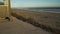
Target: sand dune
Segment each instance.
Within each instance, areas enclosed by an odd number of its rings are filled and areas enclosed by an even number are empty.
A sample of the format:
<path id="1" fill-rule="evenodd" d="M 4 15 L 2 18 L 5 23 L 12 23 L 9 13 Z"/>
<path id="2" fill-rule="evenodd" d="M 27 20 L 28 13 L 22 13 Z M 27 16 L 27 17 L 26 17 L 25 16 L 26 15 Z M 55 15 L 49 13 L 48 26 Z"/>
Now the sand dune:
<path id="1" fill-rule="evenodd" d="M 13 21 L 10 21 L 0 22 L 0 34 L 51 34 L 51 33 L 43 30 L 34 26 L 30 24 L 17 19 L 14 17 L 12 17 Z"/>
<path id="2" fill-rule="evenodd" d="M 17 16 L 17 18 L 24 21 L 28 21 L 29 20 L 29 23 L 31 23 L 35 25 L 37 23 L 40 25 L 40 24 L 43 25 L 44 27 L 47 27 L 47 28 L 52 28 L 54 31 L 59 31 L 60 30 L 60 26 L 59 26 L 60 24 L 57 24 L 60 23 L 60 13 L 49 13 L 49 12 L 33 12 L 33 11 L 28 11 L 28 10 L 17 10 L 17 9 L 13 10 L 14 12 L 13 13 L 15 13 L 15 18 Z M 17 15 L 18 15 L 18 16 Z M 44 29 L 45 29 L 45 28 Z M 51 30 L 51 29 L 50 30 Z"/>

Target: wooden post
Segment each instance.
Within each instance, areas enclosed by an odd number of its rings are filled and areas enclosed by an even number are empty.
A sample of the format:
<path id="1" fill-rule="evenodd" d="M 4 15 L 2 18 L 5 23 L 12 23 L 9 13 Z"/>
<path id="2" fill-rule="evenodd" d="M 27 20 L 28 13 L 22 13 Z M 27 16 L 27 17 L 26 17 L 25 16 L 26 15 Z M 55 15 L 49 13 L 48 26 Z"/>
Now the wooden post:
<path id="1" fill-rule="evenodd" d="M 4 18 L 10 20 L 11 16 L 11 9 L 10 4 L 10 0 L 3 0 L 3 4 L 0 5 L 0 17 L 4 19 Z"/>
<path id="2" fill-rule="evenodd" d="M 8 17 L 10 17 L 10 0 L 4 0 L 4 4 L 7 8 L 6 15 Z"/>

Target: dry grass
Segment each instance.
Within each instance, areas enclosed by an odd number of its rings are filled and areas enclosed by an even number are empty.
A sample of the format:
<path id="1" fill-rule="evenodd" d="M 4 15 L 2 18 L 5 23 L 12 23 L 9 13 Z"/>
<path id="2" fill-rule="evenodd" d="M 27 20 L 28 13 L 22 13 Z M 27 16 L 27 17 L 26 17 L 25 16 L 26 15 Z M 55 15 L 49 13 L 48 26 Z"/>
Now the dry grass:
<path id="1" fill-rule="evenodd" d="M 25 21 L 23 22 L 27 22 L 35 26 L 40 27 L 43 29 L 51 31 L 53 31 L 53 30 L 57 32 L 58 31 L 60 30 L 60 27 L 58 23 L 60 23 L 60 14 L 56 13 L 52 13 L 44 12 L 36 12 L 24 10 L 19 10 L 13 9 L 13 13 L 15 13 L 13 15 L 19 19 Z M 51 30 L 51 28 L 52 28 L 52 29 Z"/>

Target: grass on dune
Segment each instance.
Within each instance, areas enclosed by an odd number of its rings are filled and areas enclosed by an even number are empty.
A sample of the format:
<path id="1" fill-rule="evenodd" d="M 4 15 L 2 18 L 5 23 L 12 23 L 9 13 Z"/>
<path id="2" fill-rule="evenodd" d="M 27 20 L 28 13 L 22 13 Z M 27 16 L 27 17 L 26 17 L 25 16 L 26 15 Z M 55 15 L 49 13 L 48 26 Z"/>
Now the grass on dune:
<path id="1" fill-rule="evenodd" d="M 54 32 L 59 34 L 59 32 L 60 30 L 57 29 L 55 28 L 56 27 L 56 24 L 55 23 L 53 23 L 54 25 L 52 26 L 52 23 L 49 22 L 46 23 L 46 21 L 45 21 L 46 19 L 52 19 L 52 18 L 55 18 L 55 16 L 58 16 L 53 14 L 52 15 L 48 13 L 39 13 L 39 12 L 28 12 L 28 11 L 22 11 L 22 10 L 19 12 L 19 10 L 15 13 L 16 12 L 12 13 L 12 15 L 20 20 L 24 21 L 25 22 L 29 23 L 37 27 L 42 28 L 43 30 L 50 31 L 50 32 Z M 43 20 L 40 20 L 40 19 L 43 19 Z M 37 16 L 39 16 L 37 17 Z M 60 17 L 60 16 L 59 17 Z M 44 19 L 45 19 L 45 20 Z M 49 21 L 50 21 L 50 20 Z M 49 24 L 50 23 L 50 24 Z M 51 25 L 50 24 L 51 24 Z M 54 25 L 55 25 L 55 26 Z"/>

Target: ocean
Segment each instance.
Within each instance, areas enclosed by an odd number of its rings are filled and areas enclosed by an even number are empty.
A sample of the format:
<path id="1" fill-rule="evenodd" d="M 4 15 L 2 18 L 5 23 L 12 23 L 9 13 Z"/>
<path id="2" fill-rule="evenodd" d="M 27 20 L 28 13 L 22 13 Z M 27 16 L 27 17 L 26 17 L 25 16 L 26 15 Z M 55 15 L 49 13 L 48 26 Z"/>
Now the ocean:
<path id="1" fill-rule="evenodd" d="M 49 12 L 56 13 L 60 13 L 60 7 L 32 7 L 28 8 L 17 8 L 19 9 L 28 10 L 32 11 L 43 12 Z"/>

